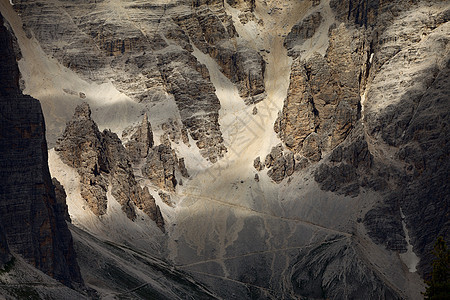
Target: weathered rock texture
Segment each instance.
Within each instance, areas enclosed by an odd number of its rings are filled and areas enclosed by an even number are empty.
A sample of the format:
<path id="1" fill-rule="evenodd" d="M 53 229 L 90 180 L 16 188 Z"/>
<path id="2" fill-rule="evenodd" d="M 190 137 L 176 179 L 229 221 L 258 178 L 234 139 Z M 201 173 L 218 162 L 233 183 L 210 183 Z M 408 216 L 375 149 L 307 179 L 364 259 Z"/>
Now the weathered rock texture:
<path id="1" fill-rule="evenodd" d="M 4 262 L 9 259 L 7 243 L 11 250 L 19 254 L 28 262 L 49 275 L 69 286 L 84 285 L 79 269 L 73 247 L 71 234 L 64 219 L 64 215 L 56 198 L 47 163 L 47 149 L 44 120 L 40 104 L 36 99 L 23 95 L 19 87 L 19 73 L 13 48 L 13 40 L 12 36 L 3 25 L 3 17 L 0 15 L 0 91 L 0 216 L 1 228 L 0 241 L 0 262 Z"/>
<path id="2" fill-rule="evenodd" d="M 295 60 L 292 66 L 289 91 L 282 112 L 275 125 L 275 129 L 287 148 L 311 162 L 322 161 L 315 170 L 314 177 L 322 189 L 350 196 L 357 196 L 361 189 L 370 189 L 378 193 L 380 201 L 366 213 L 362 221 L 373 240 L 391 250 L 404 252 L 406 244 L 401 222 L 400 207 L 406 216 L 405 220 L 416 253 L 421 259 L 419 269 L 422 275 L 430 271 L 430 258 L 433 242 L 439 234 L 447 237 L 449 222 L 447 217 L 449 197 L 448 172 L 448 102 L 449 86 L 448 78 L 450 57 L 448 32 L 449 28 L 449 6 L 438 1 L 418 1 L 411 3 L 396 0 L 385 4 L 378 1 L 350 1 L 332 0 L 329 5 L 336 17 L 336 23 L 328 29 L 329 44 L 325 56 L 315 53 L 305 60 L 295 49 L 313 35 L 319 26 L 313 19 L 320 20 L 318 13 L 312 14 L 300 20 L 285 40 L 286 47 Z M 273 174 L 282 174 L 274 169 Z"/>
<path id="3" fill-rule="evenodd" d="M 181 124 L 175 120 L 169 118 L 169 120 L 161 125 L 162 130 L 166 133 L 170 140 L 178 144 L 180 143 L 180 140 L 185 144 L 190 147 L 189 138 L 187 131 L 184 125 Z"/>
<path id="4" fill-rule="evenodd" d="M 158 227 L 160 227 L 164 233 L 164 220 L 161 214 L 159 206 L 156 205 L 155 200 L 151 194 L 149 192 L 148 187 L 144 187 L 143 189 L 139 189 L 139 196 L 137 199 L 136 206 L 149 216 L 152 220 L 154 220 Z"/>
<path id="5" fill-rule="evenodd" d="M 177 184 L 177 181 L 175 176 L 175 172 L 177 164 L 177 159 L 173 149 L 163 144 L 162 144 L 152 149 L 147 158 L 145 164 L 142 169 L 142 173 L 147 177 L 155 184 L 160 188 L 166 189 L 170 191 L 174 191 Z"/>
<path id="6" fill-rule="evenodd" d="M 96 124 L 91 118 L 90 106 L 85 102 L 77 107 L 73 119 L 69 121 L 62 137 L 58 140 L 55 149 L 65 163 L 76 169 L 81 178 L 81 195 L 86 201 L 92 212 L 97 216 L 104 215 L 107 211 L 108 200 L 107 195 L 108 189 L 111 188 L 111 193 L 120 204 L 123 211 L 130 220 L 134 220 L 136 216 L 135 206 L 141 209 L 164 230 L 162 218 L 153 198 L 145 193 L 136 181 L 129 156 L 121 141 L 116 134 L 108 130 L 100 132 Z M 143 121 L 132 136 L 128 150 L 136 161 L 151 150 L 150 146 L 153 142 L 151 127 L 145 115 Z"/>
<path id="7" fill-rule="evenodd" d="M 298 23 L 294 25 L 289 33 L 285 39 L 284 46 L 289 50 L 289 54 L 292 56 L 296 55 L 295 50 L 295 46 L 304 43 L 307 39 L 312 38 L 323 20 L 322 14 L 318 11 L 306 17 Z"/>
<path id="8" fill-rule="evenodd" d="M 180 52 L 177 48 L 173 48 L 166 51 L 158 57 L 158 67 L 164 79 L 165 85 L 168 92 L 174 95 L 175 101 L 179 107 L 181 119 L 183 123 L 189 130 L 190 134 L 195 141 L 197 146 L 202 154 L 213 162 L 220 158 L 226 150 L 220 130 L 218 120 L 218 112 L 220 108 L 220 102 L 215 94 L 215 90 L 213 86 L 209 81 L 209 73 L 205 66 L 200 64 L 189 52 Z"/>
<path id="9" fill-rule="evenodd" d="M 150 123 L 145 119 L 126 135 L 126 151 L 112 132 L 86 127 L 86 109 L 81 107 L 76 121 L 84 124 L 88 139 L 82 148 L 74 147 L 69 159 L 84 151 L 79 168 L 83 174 L 85 196 L 95 199 L 93 209 L 106 210 L 105 193 L 109 189 L 132 220 L 138 206 L 163 229 L 165 221 L 149 190 L 136 186 L 130 161 L 141 181 L 158 187 L 160 200 L 169 206 L 188 200 L 176 210 L 163 206 L 171 226 L 168 231 L 171 259 L 219 292 L 223 298 L 362 298 L 397 299 L 420 295 L 420 279 L 409 272 L 401 254 L 408 249 L 401 211 L 415 252 L 420 257 L 419 274 L 429 273 L 431 247 L 437 235 L 443 235 L 448 241 L 449 163 L 448 101 L 449 97 L 449 1 L 425 0 L 403 1 L 336 0 L 308 1 L 254 0 L 80 1 L 22 1 L 15 6 L 25 22 L 24 30 L 29 37 L 36 36 L 44 51 L 85 79 L 100 82 L 112 81 L 115 87 L 140 103 L 138 107 L 169 107 L 174 103 L 179 111 L 169 112 L 169 120 L 157 120 L 161 145 L 152 142 Z M 289 80 L 288 92 L 274 127 L 282 143 L 254 160 L 254 180 L 247 181 L 250 172 L 235 174 L 253 162 L 223 172 L 215 167 L 234 167 L 234 163 L 215 166 L 206 170 L 221 175 L 209 186 L 208 172 L 200 172 L 199 181 L 186 182 L 183 195 L 176 195 L 182 176 L 189 176 L 183 159 L 178 159 L 171 145 L 193 142 L 203 156 L 215 163 L 225 152 L 221 130 L 219 123 L 220 104 L 206 66 L 196 60 L 204 57 L 199 51 L 213 58 L 247 104 L 256 103 L 265 97 L 264 79 Z M 268 121 L 266 102 L 253 107 L 253 114 Z M 276 45 L 288 30 L 284 44 L 292 60 L 292 65 Z M 250 43 L 272 62 L 265 79 L 266 64 L 259 53 L 249 48 Z M 84 98 L 85 94 L 65 88 L 65 94 Z M 290 65 L 290 77 L 280 76 L 278 72 Z M 268 146 L 274 139 L 258 140 L 255 145 Z M 276 189 L 266 183 L 265 173 L 278 185 Z M 276 98 L 284 93 L 275 86 Z M 236 28 L 246 34 L 238 38 Z"/>
<path id="10" fill-rule="evenodd" d="M 299 256 L 291 277 L 291 282 L 296 293 L 305 297 L 316 299 L 340 299 L 347 298 L 354 299 L 367 297 L 370 299 L 382 298 L 380 299 L 399 299 L 396 291 L 386 285 L 380 280 L 375 272 L 367 267 L 366 263 L 361 259 L 354 244 L 344 240 L 335 240 L 303 251 Z M 342 285 L 343 280 L 346 284 Z"/>
<path id="11" fill-rule="evenodd" d="M 285 145 L 295 153 L 300 153 L 314 161 L 320 160 L 321 152 L 332 149 L 341 143 L 348 135 L 360 117 L 360 88 L 361 66 L 363 65 L 364 47 L 363 39 L 360 33 L 349 30 L 343 24 L 331 31 L 330 42 L 325 58 L 317 53 L 305 62 L 300 57 L 296 59 L 292 66 L 289 91 L 280 117 L 276 124 L 275 129 L 279 134 Z"/>
<path id="12" fill-rule="evenodd" d="M 412 236 L 412 243 L 416 252 L 421 258 L 419 270 L 424 273 L 430 272 L 432 247 L 437 236 L 442 234 L 448 241 L 448 232 L 450 224 L 448 217 L 449 190 L 448 179 L 449 162 L 448 157 L 449 150 L 448 111 L 450 56 L 448 31 L 449 27 L 449 9 L 430 13 L 423 7 L 419 7 L 417 13 L 412 17 L 402 13 L 381 36 L 375 50 L 374 65 L 378 72 L 373 75 L 373 81 L 367 92 L 366 123 L 369 136 L 376 139 L 391 149 L 390 153 L 398 164 L 392 164 L 399 175 L 396 181 L 397 188 L 385 197 L 385 203 L 377 209 L 401 207 L 406 217 L 406 222 Z M 403 32 L 402 38 L 396 39 L 394 28 Z M 389 241 L 390 237 L 385 237 L 384 242 Z M 399 69 L 403 70 L 401 74 L 397 73 Z M 366 223 L 371 226 L 371 222 Z"/>
<path id="13" fill-rule="evenodd" d="M 147 114 L 145 114 L 141 124 L 138 128 L 132 135 L 129 141 L 125 145 L 129 155 L 133 162 L 136 162 L 143 158 L 147 156 L 149 151 L 153 146 L 154 143 L 152 130 L 150 122 L 149 123 Z"/>
<path id="14" fill-rule="evenodd" d="M 370 167 L 371 168 L 373 160 L 373 155 L 369 152 L 367 142 L 361 138 L 354 141 L 349 145 L 347 146 L 340 145 L 334 149 L 329 158 L 329 164 L 323 163 L 315 170 L 315 180 L 320 184 L 321 188 L 327 190 L 347 195 L 356 196 L 358 195 L 360 186 L 366 184 L 368 180 L 372 179 Z M 386 184 L 380 184 L 382 188 L 386 186 Z"/>
<path id="15" fill-rule="evenodd" d="M 131 2 L 91 1 L 59 1 L 56 5 L 45 1 L 17 1 L 14 7 L 20 14 L 26 26 L 26 32 L 37 39 L 45 52 L 76 72 L 83 78 L 98 82 L 105 82 L 111 80 L 118 89 L 137 101 L 157 103 L 168 99 L 167 93 L 172 94 L 180 112 L 181 121 L 200 149 L 203 156 L 214 162 L 224 155 L 225 149 L 218 121 L 219 102 L 209 78 L 208 70 L 198 62 L 192 53 L 194 45 L 203 52 L 212 56 L 221 67 L 224 74 L 237 86 L 240 93 L 247 103 L 254 103 L 262 100 L 265 96 L 264 78 L 265 62 L 258 52 L 235 41 L 236 33 L 231 16 L 226 14 L 223 1 L 196 1 L 185 0 L 160 3 L 152 1 Z M 249 6 L 251 12 L 254 7 L 254 3 Z"/>
<path id="16" fill-rule="evenodd" d="M 196 47 L 206 54 L 208 54 L 216 60 L 223 72 L 231 81 L 237 85 L 240 94 L 244 99 L 247 104 L 255 103 L 261 101 L 265 96 L 264 78 L 265 62 L 259 53 L 253 49 L 242 45 L 237 45 L 234 39 L 237 34 L 230 16 L 225 13 L 223 1 L 217 1 L 214 3 L 194 3 L 194 9 L 187 14 L 179 15 L 173 18 L 181 28 L 189 37 Z M 248 5 L 248 12 L 253 11 L 255 3 Z"/>
<path id="17" fill-rule="evenodd" d="M 284 178 L 293 174 L 295 167 L 295 161 L 293 153 L 287 150 L 284 154 L 282 144 L 280 144 L 275 147 L 273 147 L 270 153 L 266 156 L 265 160 L 264 165 L 258 164 L 258 158 L 255 160 L 256 166 L 254 165 L 257 170 L 263 169 L 265 164 L 265 167 L 269 168 L 267 175 L 273 180 L 277 183 L 280 183 Z"/>
<path id="18" fill-rule="evenodd" d="M 162 123 L 162 128 L 165 132 L 161 137 L 161 144 L 157 146 L 153 146 L 153 135 L 151 131 L 151 126 L 145 114 L 143 120 L 136 128 L 130 129 L 125 132 L 125 136 L 129 135 L 134 130 L 130 138 L 125 145 L 128 153 L 135 165 L 140 167 L 142 174 L 158 187 L 173 192 L 178 182 L 176 178 L 176 171 L 180 172 L 182 176 L 188 178 L 189 174 L 184 162 L 184 158 L 178 159 L 176 154 L 171 145 L 171 141 L 178 142 L 184 137 L 180 136 L 182 132 L 175 122 Z"/>
<path id="19" fill-rule="evenodd" d="M 108 185 L 108 179 L 107 175 L 110 170 L 110 163 L 106 151 L 106 142 L 103 135 L 99 130 L 96 124 L 91 118 L 91 111 L 88 103 L 84 103 L 76 108 L 74 116 L 72 120 L 68 122 L 62 137 L 57 142 L 55 149 L 60 156 L 63 162 L 74 168 L 76 168 L 81 177 L 81 194 L 94 214 L 99 215 L 106 214 L 107 204 L 106 194 Z"/>

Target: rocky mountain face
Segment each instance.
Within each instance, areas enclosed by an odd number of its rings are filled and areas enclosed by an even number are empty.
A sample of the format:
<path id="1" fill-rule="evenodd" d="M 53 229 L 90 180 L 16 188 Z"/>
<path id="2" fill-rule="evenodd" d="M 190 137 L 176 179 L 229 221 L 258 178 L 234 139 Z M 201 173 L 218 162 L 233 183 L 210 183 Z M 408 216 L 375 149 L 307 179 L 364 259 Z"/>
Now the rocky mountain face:
<path id="1" fill-rule="evenodd" d="M 318 54 L 306 57 L 300 46 L 310 40 L 324 21 L 319 12 L 312 12 L 295 25 L 286 38 L 285 44 L 289 52 L 295 59 L 291 69 L 290 86 L 283 110 L 274 127 L 288 149 L 303 156 L 313 162 L 321 159 L 323 153 L 332 152 L 315 172 L 315 179 L 323 189 L 352 196 L 358 195 L 360 187 L 374 189 L 382 194 L 383 202 L 366 214 L 364 221 L 370 236 L 376 241 L 393 250 L 406 251 L 399 207 L 406 211 L 406 223 L 413 233 L 413 247 L 423 258 L 419 267 L 423 273 L 429 272 L 430 263 L 429 256 L 433 242 L 428 233 L 433 232 L 433 237 L 444 235 L 449 225 L 445 215 L 448 207 L 447 184 L 442 182 L 448 169 L 444 153 L 448 153 L 448 146 L 446 128 L 448 120 L 443 113 L 448 91 L 446 84 L 449 60 L 448 31 L 449 9 L 438 4 L 428 11 L 425 4 L 416 3 L 412 6 L 401 1 L 384 4 L 376 2 L 330 1 L 330 7 L 341 24 L 329 26 L 329 44 L 324 57 Z M 430 209 L 426 216 L 420 206 Z M 272 170 L 275 174 L 279 168 L 275 164 Z M 277 182 L 283 176 L 274 176 Z M 444 208 L 439 213 L 435 207 Z M 393 158 L 386 162 L 386 156 Z M 432 193 L 429 186 L 435 186 Z"/>
<path id="2" fill-rule="evenodd" d="M 51 182 L 48 176 L 23 175 L 20 179 L 39 179 L 31 192 L 44 196 L 50 224 L 61 227 L 70 219 L 84 280 L 102 296 L 181 298 L 191 293 L 200 298 L 253 299 L 360 299 L 420 299 L 424 278 L 430 272 L 432 244 L 439 234 L 448 240 L 448 207 L 449 133 L 448 129 L 450 48 L 449 44 L 450 6 L 446 1 L 430 0 L 403 1 L 333 0 L 294 1 L 274 0 L 198 0 L 131 1 L 113 0 L 42 1 L 13 0 L 13 6 L 0 2 L 0 8 L 8 13 L 17 42 L 6 39 L 9 53 L 4 63 L 2 95 L 6 102 L 2 129 L 5 157 L 2 161 L 2 182 L 8 182 L 0 191 L 2 203 L 10 203 L 11 195 L 22 195 L 30 184 L 7 174 L 10 163 L 24 160 L 21 166 L 38 165 L 47 175 L 43 123 L 39 105 L 19 90 L 19 72 L 10 54 L 20 53 L 21 89 L 41 99 L 51 130 L 51 171 L 58 178 Z M 8 261 L 18 246 L 11 243 L 8 228 L 0 228 L 0 264 Z M 14 154 L 9 139 L 16 141 L 18 135 L 36 151 Z M 24 129 L 10 120 L 13 105 L 23 105 L 19 119 L 33 125 Z M 40 234 L 32 234 L 30 240 L 53 235 L 42 229 Z M 44 251 L 59 253 L 45 238 Z M 5 206 L 0 222 L 9 217 L 10 206 Z M 90 262 L 91 255 L 98 257 L 97 266 Z M 63 256 L 74 251 L 64 245 Z"/>
<path id="3" fill-rule="evenodd" d="M 220 105 L 209 78 L 208 70 L 193 55 L 194 50 L 190 40 L 201 51 L 212 55 L 223 69 L 225 75 L 238 85 L 240 93 L 247 103 L 254 103 L 263 99 L 264 91 L 264 61 L 258 52 L 243 45 L 236 44 L 233 40 L 236 33 L 229 16 L 226 15 L 222 1 L 213 4 L 200 2 L 193 5 L 188 1 L 170 1 L 150 4 L 144 3 L 97 1 L 58 2 L 56 6 L 46 1 L 35 2 L 19 1 L 14 5 L 26 25 L 26 31 L 34 36 L 40 41 L 44 51 L 59 60 L 64 65 L 80 73 L 82 77 L 97 82 L 104 82 L 112 78 L 116 87 L 137 101 L 147 103 L 156 103 L 167 100 L 166 93 L 172 94 L 180 112 L 181 120 L 200 149 L 203 156 L 214 162 L 226 152 L 218 120 Z M 105 13 L 111 7 L 115 9 L 118 5 L 122 11 L 120 15 Z M 41 22 L 42 13 L 50 22 Z M 103 29 L 98 31 L 100 25 Z"/>
<path id="4" fill-rule="evenodd" d="M 22 93 L 19 87 L 20 75 L 16 60 L 17 43 L 11 33 L 5 26 L 3 16 L 0 15 L 0 62 L 2 66 L 0 73 L 0 126 L 1 130 L 0 139 L 0 180 L 1 184 L 0 193 L 0 261 L 2 266 L 11 259 L 11 252 L 17 253 L 33 266 L 68 286 L 83 287 L 83 282 L 77 262 L 72 240 L 72 235 L 68 229 L 63 211 L 65 204 L 65 199 L 57 199 L 48 168 L 44 120 L 39 101 Z"/>
<path id="5" fill-rule="evenodd" d="M 111 193 L 120 204 L 123 211 L 130 220 L 134 220 L 136 216 L 135 207 L 142 209 L 164 231 L 164 221 L 160 211 L 153 198 L 149 193 L 147 188 L 142 189 L 136 181 L 132 168 L 130 156 L 138 160 L 141 156 L 147 157 L 153 143 L 151 127 L 146 116 L 136 131 L 131 137 L 126 149 L 117 135 L 108 130 L 100 132 L 96 124 L 91 118 L 91 111 L 89 105 L 85 102 L 76 108 L 73 119 L 68 123 L 63 135 L 57 142 L 55 149 L 63 161 L 70 166 L 76 169 L 81 179 L 81 195 L 93 213 L 98 216 L 106 214 L 108 205 L 107 192 L 111 186 Z M 172 180 L 176 182 L 174 175 L 162 173 L 149 178 L 155 180 L 164 180 L 162 184 L 164 188 L 166 176 L 171 176 L 169 188 L 174 188 Z M 159 162 L 163 169 L 166 163 L 158 158 L 150 162 Z M 154 171 L 155 167 L 146 165 L 147 168 L 155 172 L 159 170 Z"/>

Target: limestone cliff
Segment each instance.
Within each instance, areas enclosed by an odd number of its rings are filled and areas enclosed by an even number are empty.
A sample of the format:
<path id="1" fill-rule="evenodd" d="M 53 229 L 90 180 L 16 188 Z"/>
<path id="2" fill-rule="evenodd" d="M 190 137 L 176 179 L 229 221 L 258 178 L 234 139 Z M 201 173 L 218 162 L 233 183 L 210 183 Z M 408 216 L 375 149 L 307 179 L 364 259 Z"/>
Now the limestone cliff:
<path id="1" fill-rule="evenodd" d="M 4 236 L 11 251 L 19 254 L 28 262 L 45 273 L 69 286 L 82 286 L 83 283 L 73 247 L 72 236 L 65 221 L 64 215 L 59 208 L 60 204 L 57 200 L 47 164 L 47 146 L 45 136 L 45 124 L 39 101 L 29 96 L 23 95 L 19 87 L 19 81 L 20 75 L 16 60 L 13 43 L 13 37 L 3 24 L 3 18 L 0 14 L 0 63 L 2 67 L 0 71 L 0 173 L 0 192 L 1 252 L 2 264 L 8 257 L 4 255 L 7 248 Z"/>
<path id="2" fill-rule="evenodd" d="M 319 37 L 318 29 L 325 21 L 318 10 L 300 20 L 285 39 L 285 45 L 294 59 L 291 71 L 289 92 L 275 127 L 286 148 L 312 162 L 324 159 L 315 172 L 315 179 L 323 189 L 341 194 L 357 196 L 361 188 L 376 190 L 382 200 L 362 218 L 369 234 L 377 243 L 384 244 L 386 248 L 402 252 L 407 251 L 402 227 L 400 209 L 406 212 L 406 223 L 410 231 L 414 248 L 421 257 L 420 268 L 422 275 L 430 270 L 430 253 L 434 239 L 439 235 L 446 235 L 449 223 L 445 216 L 448 206 L 448 185 L 444 183 L 449 167 L 444 157 L 448 151 L 447 109 L 444 103 L 448 101 L 448 73 L 449 63 L 448 14 L 449 8 L 438 1 L 431 1 L 429 6 L 419 1 L 411 5 L 401 1 L 382 3 L 378 1 L 334 1 L 328 3 L 338 22 L 328 27 L 328 45 L 325 53 L 307 53 L 302 45 Z M 275 164 L 269 175 L 278 183 L 286 176 L 275 175 L 277 168 Z M 323 2 L 324 10 L 328 4 Z"/>
<path id="3" fill-rule="evenodd" d="M 20 85 L 33 96 L 42 100 L 54 136 L 61 133 L 63 123 L 69 120 L 55 151 L 50 150 L 52 174 L 64 185 L 84 273 L 86 281 L 106 297 L 129 291 L 128 297 L 146 297 L 158 295 L 185 295 L 185 285 L 177 287 L 179 268 L 225 299 L 280 299 L 303 298 L 326 299 L 415 299 L 421 297 L 423 279 L 430 270 L 430 251 L 436 236 L 443 235 L 448 241 L 448 186 L 449 36 L 449 1 L 427 0 L 402 1 L 336 0 L 160 0 L 44 1 L 12 0 L 13 6 L 0 1 L 0 9 L 7 11 L 18 40 L 15 51 L 24 55 L 19 62 L 24 78 Z M 57 210 L 66 215 L 63 189 L 55 180 Z M 3 261 L 9 258 L 7 248 L 3 246 Z M 99 256 L 98 264 L 92 265 L 91 255 Z M 90 231 L 95 237 L 82 232 L 80 228 Z"/>
<path id="4" fill-rule="evenodd" d="M 143 191 L 135 179 L 129 154 L 116 134 L 108 130 L 100 132 L 96 124 L 91 118 L 91 111 L 89 105 L 85 102 L 76 108 L 73 119 L 69 122 L 62 136 L 57 142 L 55 149 L 64 163 L 76 169 L 80 176 L 81 184 L 81 195 L 95 215 L 100 216 L 107 213 L 108 200 L 107 193 L 110 187 L 113 197 L 120 203 L 122 210 L 130 220 L 135 220 L 136 216 L 135 206 L 141 209 L 164 231 L 164 223 L 158 206 L 156 206 L 154 198 L 147 192 Z M 136 161 L 142 156 L 147 157 L 147 152 L 152 151 L 150 147 L 153 143 L 151 128 L 146 117 L 133 135 L 128 147 L 129 152 Z"/>

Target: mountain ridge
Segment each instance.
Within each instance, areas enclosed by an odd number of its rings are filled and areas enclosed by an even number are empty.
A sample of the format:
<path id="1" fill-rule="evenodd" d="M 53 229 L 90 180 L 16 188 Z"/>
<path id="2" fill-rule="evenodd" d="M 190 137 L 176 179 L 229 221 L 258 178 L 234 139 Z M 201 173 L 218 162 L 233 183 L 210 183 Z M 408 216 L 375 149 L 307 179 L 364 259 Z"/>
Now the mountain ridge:
<path id="1" fill-rule="evenodd" d="M 52 4 L 44 1 L 13 1 L 16 12 L 2 3 L 2 13 L 7 10 L 23 56 L 19 63 L 26 92 L 42 101 L 47 122 L 51 128 L 48 138 L 53 145 L 78 104 L 86 101 L 91 106 L 93 119 L 101 130 L 111 129 L 118 145 L 123 142 L 130 167 L 127 172 L 136 178 L 125 189 L 145 188 L 157 207 L 165 228 L 163 233 L 136 202 L 127 201 L 137 217 L 127 219 L 118 191 L 104 189 L 106 209 L 99 217 L 89 212 L 80 193 L 80 179 L 54 150 L 49 151 L 51 173 L 65 186 L 69 213 L 74 224 L 96 237 L 159 256 L 185 271 L 220 297 L 229 298 L 350 298 L 365 295 L 379 299 L 420 298 L 422 279 L 430 270 L 433 239 L 448 232 L 448 127 L 449 5 L 441 1 L 390 2 L 341 0 L 319 1 L 137 1 L 59 1 Z M 142 154 L 134 133 L 145 118 L 151 125 L 153 145 Z M 94 280 L 87 284 L 107 295 Z M 109 151 L 104 161 L 113 161 L 113 151 Z M 38 45 L 39 49 L 31 51 L 30 45 Z M 412 256 L 421 258 L 417 266 Z"/>

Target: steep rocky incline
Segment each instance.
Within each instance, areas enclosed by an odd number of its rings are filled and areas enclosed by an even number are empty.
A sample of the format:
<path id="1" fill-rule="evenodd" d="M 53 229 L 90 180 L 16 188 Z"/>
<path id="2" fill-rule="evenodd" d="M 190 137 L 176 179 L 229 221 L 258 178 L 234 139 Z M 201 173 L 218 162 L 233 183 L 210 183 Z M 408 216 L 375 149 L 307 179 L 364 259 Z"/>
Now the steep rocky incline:
<path id="1" fill-rule="evenodd" d="M 0 14 L 0 63 L 2 67 L 0 71 L 0 180 L 1 184 L 0 191 L 1 252 L 2 264 L 8 259 L 5 237 L 11 251 L 19 254 L 29 263 L 68 286 L 75 286 L 82 287 L 83 283 L 73 247 L 72 237 L 65 221 L 65 217 L 60 208 L 66 204 L 57 201 L 47 162 L 47 146 L 45 136 L 45 126 L 40 104 L 37 100 L 29 96 L 23 95 L 19 87 L 19 81 L 20 75 L 16 60 L 14 48 L 14 38 L 4 25 L 3 18 Z"/>
<path id="2" fill-rule="evenodd" d="M 419 269 L 422 275 L 430 271 L 430 252 L 435 238 L 439 235 L 447 236 L 449 222 L 447 217 L 449 188 L 448 183 L 448 114 L 449 22 L 449 5 L 438 1 L 419 1 L 411 5 L 399 0 L 384 4 L 378 1 L 344 1 L 335 0 L 322 2 L 292 28 L 284 41 L 289 54 L 295 59 L 291 69 L 290 86 L 282 111 L 274 127 L 287 149 L 281 148 L 278 153 L 289 150 L 313 163 L 321 160 L 313 176 L 322 189 L 355 197 L 361 189 L 377 191 L 380 201 L 362 218 L 368 232 L 374 241 L 392 250 L 406 252 L 406 245 L 400 209 L 404 212 L 415 253 L 421 258 Z M 330 16 L 321 13 L 330 8 L 337 22 L 326 28 L 328 43 L 326 52 L 308 52 L 304 46 L 319 41 L 325 32 L 320 30 Z M 274 159 L 268 174 L 274 181 L 281 182 L 288 174 L 285 154 Z"/>
<path id="3" fill-rule="evenodd" d="M 366 297 L 369 299 L 401 299 L 397 296 L 396 292 L 379 279 L 373 270 L 370 269 L 360 257 L 355 246 L 350 242 L 338 240 L 307 249 L 299 254 L 298 260 L 294 267 L 291 280 L 295 292 L 303 297 L 325 299 L 331 298 L 336 299 L 358 299 Z M 343 287 L 341 283 L 343 277 L 349 277 L 357 285 L 351 284 Z"/>
<path id="4" fill-rule="evenodd" d="M 327 152 L 341 143 L 355 126 L 360 114 L 360 92 L 359 79 L 361 75 L 361 67 L 364 63 L 365 50 L 362 36 L 356 31 L 349 30 L 343 24 L 330 31 L 330 43 L 325 57 L 317 53 L 305 61 L 298 57 L 292 65 L 289 92 L 280 117 L 275 126 L 275 130 L 288 148 L 314 161 L 320 160 L 323 152 Z M 303 36 L 300 31 L 299 36 Z"/>
<path id="5" fill-rule="evenodd" d="M 48 273 L 65 282 L 75 282 L 79 273 L 59 267 L 62 257 L 71 263 L 74 258 L 65 222 L 71 220 L 85 283 L 96 288 L 101 297 L 215 297 L 200 282 L 224 299 L 343 299 L 347 298 L 420 299 L 424 279 L 430 271 L 432 242 L 441 234 L 448 241 L 449 147 L 450 3 L 437 0 L 392 1 L 368 0 L 96 0 L 14 0 L 0 3 L 17 35 L 17 42 L 6 37 L 7 55 L 2 55 L 2 114 L 1 176 L 0 201 L 0 266 L 7 263 L 16 251 Z M 51 129 L 50 160 L 53 182 L 47 174 L 43 120 L 37 102 L 19 92 L 19 85 L 25 92 L 41 100 Z M 32 234 L 19 232 L 23 225 L 13 222 L 14 230 L 7 226 L 13 211 L 35 213 Z M 23 75 L 20 81 L 15 61 L 9 58 L 14 49 Z M 29 194 L 43 199 L 32 203 L 17 198 Z M 21 177 L 10 176 L 11 169 L 22 171 Z M 65 228 L 62 234 L 54 233 L 52 227 Z M 27 146 L 35 150 L 12 153 Z M 55 252 L 50 261 L 41 257 Z M 35 165 L 42 173 L 28 170 Z"/>
<path id="6" fill-rule="evenodd" d="M 174 17 L 174 19 L 181 28 L 198 49 L 214 58 L 222 69 L 224 75 L 237 85 L 240 96 L 244 99 L 246 103 L 251 104 L 261 101 L 265 96 L 264 78 L 265 62 L 260 54 L 255 50 L 239 43 L 235 39 L 237 35 L 231 16 L 226 14 L 223 1 L 216 1 L 212 3 L 194 3 L 194 9 L 187 14 Z"/>
<path id="7" fill-rule="evenodd" d="M 107 192 L 111 187 L 111 193 L 120 204 L 123 211 L 130 220 L 135 220 L 136 216 L 135 206 L 141 209 L 164 231 L 164 222 L 159 208 L 155 203 L 155 199 L 137 183 L 133 171 L 130 156 L 117 135 L 108 130 L 100 132 L 96 124 L 91 118 L 91 111 L 89 106 L 86 102 L 77 107 L 73 118 L 67 125 L 62 137 L 58 140 L 55 149 L 65 164 L 77 169 L 81 182 L 81 195 L 95 215 L 100 216 L 106 214 L 108 203 Z M 131 155 L 137 160 L 141 156 L 147 157 L 153 143 L 151 128 L 146 117 L 133 135 L 128 147 Z M 174 184 L 169 186 L 174 189 Z"/>
<path id="8" fill-rule="evenodd" d="M 181 121 L 195 142 L 203 156 L 214 163 L 226 152 L 218 120 L 219 102 L 209 78 L 208 70 L 196 60 L 192 53 L 193 45 L 203 52 L 211 55 L 221 67 L 223 74 L 236 84 L 243 99 L 249 104 L 261 101 L 265 96 L 264 78 L 265 62 L 258 51 L 236 40 L 236 33 L 231 16 L 226 14 L 223 1 L 194 2 L 187 0 L 172 0 L 159 3 L 152 1 L 141 1 L 136 3 L 128 1 L 57 1 L 51 3 L 47 1 L 14 1 L 14 9 L 19 12 L 24 23 L 24 30 L 29 38 L 35 37 L 46 54 L 56 59 L 63 65 L 69 68 L 85 79 L 99 83 L 110 82 L 119 90 L 138 102 L 151 105 L 164 103 L 173 97 L 178 108 Z M 78 95 L 78 91 L 63 89 L 66 93 Z M 90 99 L 90 95 L 81 92 L 80 97 Z M 52 131 L 51 136 L 59 133 Z"/>

